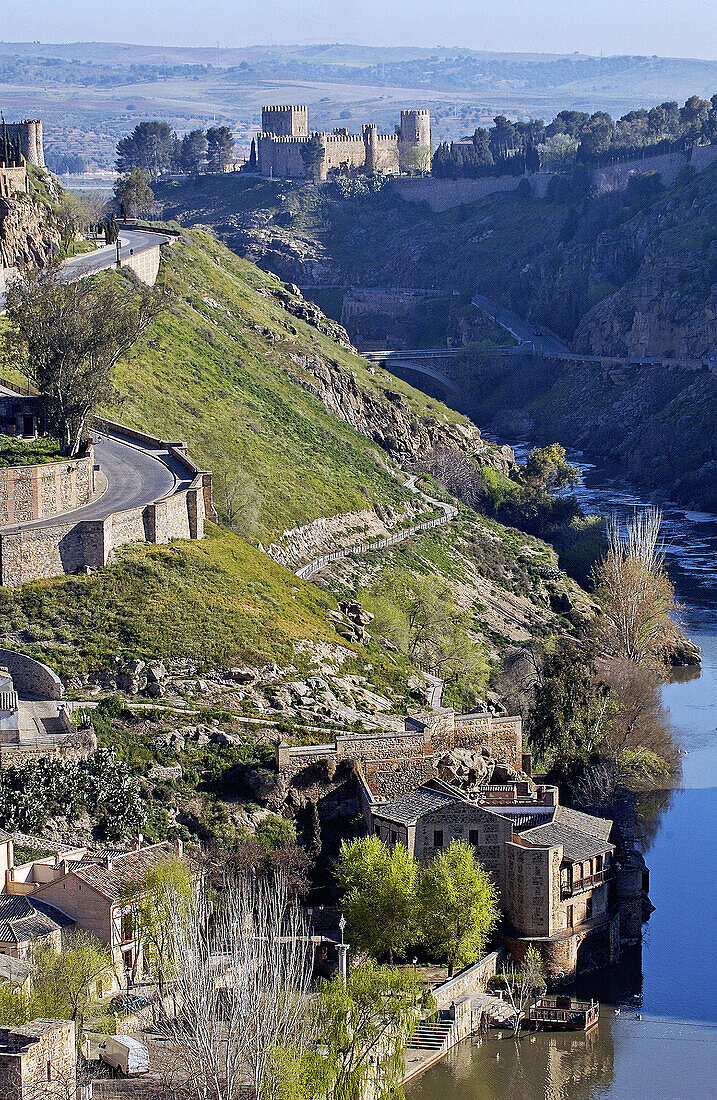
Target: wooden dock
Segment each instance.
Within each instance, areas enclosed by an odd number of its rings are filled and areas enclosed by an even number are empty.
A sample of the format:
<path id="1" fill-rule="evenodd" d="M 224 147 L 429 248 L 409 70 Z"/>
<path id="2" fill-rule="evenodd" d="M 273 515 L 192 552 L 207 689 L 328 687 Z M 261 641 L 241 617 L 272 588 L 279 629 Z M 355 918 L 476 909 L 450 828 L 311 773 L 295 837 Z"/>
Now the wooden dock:
<path id="1" fill-rule="evenodd" d="M 551 997 L 542 997 L 529 1009 L 528 1022 L 540 1028 L 563 1030 L 588 1030 L 597 1024 L 599 1016 L 599 1002 L 594 1000 L 586 1001 L 575 1000 L 565 994 Z"/>

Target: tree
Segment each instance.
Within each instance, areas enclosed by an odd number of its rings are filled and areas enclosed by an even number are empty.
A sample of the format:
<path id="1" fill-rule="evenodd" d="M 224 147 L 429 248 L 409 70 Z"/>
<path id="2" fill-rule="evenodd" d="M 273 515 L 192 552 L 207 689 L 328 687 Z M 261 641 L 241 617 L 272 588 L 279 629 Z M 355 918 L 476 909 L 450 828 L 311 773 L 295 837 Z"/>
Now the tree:
<path id="1" fill-rule="evenodd" d="M 419 900 L 422 928 L 428 941 L 448 962 L 448 975 L 452 975 L 455 967 L 468 965 L 476 961 L 484 952 L 488 938 L 498 919 L 497 890 L 491 878 L 476 859 L 472 848 L 464 842 L 455 840 L 425 869 L 420 883 Z"/>
<path id="2" fill-rule="evenodd" d="M 164 961 L 164 982 L 175 991 L 176 1014 L 169 1014 L 160 1024 L 161 1032 L 176 1044 L 176 1065 L 189 1095 L 222 1100 L 236 1100 L 250 1082 L 256 1100 L 271 1100 L 278 1095 L 277 1052 L 287 1049 L 297 1059 L 306 1048 L 309 1031 L 307 1024 L 312 960 L 310 944 L 302 912 L 291 902 L 284 882 L 279 878 L 230 884 L 215 903 L 201 888 L 196 887 L 189 906 L 177 905 L 173 916 L 175 949 Z"/>
<path id="3" fill-rule="evenodd" d="M 318 862 L 322 851 L 322 836 L 321 823 L 318 811 L 318 807 L 316 799 L 309 799 L 306 811 L 306 816 L 304 834 L 304 844 L 309 855 L 314 863 Z"/>
<path id="4" fill-rule="evenodd" d="M 255 533 L 262 505 L 262 498 L 253 479 L 239 466 L 219 462 L 214 473 L 213 483 L 215 487 L 214 495 L 217 509 L 224 523 L 247 539 Z"/>
<path id="5" fill-rule="evenodd" d="M 543 963 L 538 950 L 531 944 L 518 968 L 513 960 L 508 968 L 503 971 L 498 984 L 503 988 L 514 1011 L 513 1024 L 514 1037 L 517 1037 L 530 1002 L 535 998 L 545 992 L 546 986 Z"/>
<path id="6" fill-rule="evenodd" d="M 212 172 L 223 172 L 227 164 L 232 160 L 235 143 L 232 131 L 226 126 L 208 128 L 206 133 L 207 145 L 207 163 Z"/>
<path id="7" fill-rule="evenodd" d="M 543 491 L 551 493 L 561 489 L 573 487 L 579 483 L 581 478 L 579 469 L 567 461 L 565 448 L 556 442 L 547 446 L 531 449 L 521 470 L 521 476 L 526 483 Z"/>
<path id="8" fill-rule="evenodd" d="M 318 134 L 313 134 L 310 138 L 303 142 L 300 148 L 300 151 L 306 177 L 316 183 L 321 177 L 324 160 L 324 149 L 322 141 Z"/>
<path id="9" fill-rule="evenodd" d="M 183 137 L 179 154 L 180 165 L 186 173 L 198 173 L 206 163 L 208 147 L 207 136 L 203 130 L 198 129 L 190 132 Z"/>
<path id="10" fill-rule="evenodd" d="M 67 255 L 70 251 L 78 237 L 87 232 L 91 218 L 91 211 L 89 205 L 83 200 L 74 195 L 65 193 L 55 212 L 55 216 L 60 229 L 61 240 Z"/>
<path id="11" fill-rule="evenodd" d="M 111 276 L 95 277 L 67 283 L 58 268 L 52 267 L 24 274 L 13 283 L 6 295 L 6 311 L 10 326 L 6 344 L 14 365 L 32 381 L 42 396 L 47 427 L 56 434 L 66 455 L 77 456 L 85 440 L 89 421 L 100 404 L 109 399 L 112 392 L 112 375 L 116 364 L 139 339 L 163 308 L 163 297 L 147 288 L 135 286 L 127 280 Z"/>
<path id="12" fill-rule="evenodd" d="M 314 1007 L 315 1034 L 325 1056 L 323 1065 L 313 1062 L 318 1079 L 307 1076 L 314 1088 L 307 1094 L 327 1100 L 357 1100 L 371 1087 L 374 1100 L 389 1100 L 400 1087 L 404 1072 L 404 1049 L 414 1030 L 420 1015 L 421 989 L 415 974 L 390 967 L 381 967 L 365 959 L 353 967 L 346 985 L 339 976 L 321 986 Z"/>
<path id="13" fill-rule="evenodd" d="M 118 172 L 122 174 L 128 173 L 134 168 L 143 170 L 153 179 L 170 166 L 173 146 L 173 135 L 170 126 L 166 123 L 154 120 L 139 123 L 132 133 L 118 142 L 116 167 Z"/>
<path id="14" fill-rule="evenodd" d="M 378 837 L 370 836 L 350 842 L 343 841 L 335 868 L 335 875 L 344 895 L 342 904 L 356 944 L 376 957 L 387 955 L 391 963 L 395 953 L 400 953 L 414 941 L 418 874 L 418 865 L 402 844 L 396 844 L 390 851 Z"/>
<path id="15" fill-rule="evenodd" d="M 598 751 L 606 735 L 609 703 L 609 691 L 596 675 L 593 655 L 589 648 L 574 641 L 566 639 L 559 643 L 546 655 L 535 689 L 535 703 L 529 714 L 526 729 L 531 746 L 543 766 L 552 770 L 559 776 L 566 777 L 587 764 L 594 753 Z"/>
<path id="16" fill-rule="evenodd" d="M 128 172 L 117 180 L 114 186 L 114 193 L 121 215 L 126 218 L 147 216 L 151 210 L 154 202 L 154 194 L 150 186 L 150 177 L 144 170 L 132 166 Z"/>
<path id="17" fill-rule="evenodd" d="M 624 539 L 618 519 L 613 516 L 608 525 L 608 550 L 595 571 L 595 595 L 602 612 L 597 631 L 599 650 L 603 656 L 657 666 L 663 661 L 667 640 L 675 634 L 671 614 L 676 608 L 673 587 L 665 570 L 664 555 L 658 544 L 662 516 L 658 509 L 649 508 L 636 512 L 627 525 Z"/>
<path id="18" fill-rule="evenodd" d="M 94 1028 L 100 1030 L 105 1014 L 102 999 L 102 989 L 113 975 L 113 964 L 109 949 L 84 930 L 77 930 L 66 935 L 61 951 L 57 951 L 53 946 L 43 945 L 36 949 L 34 957 L 32 1004 L 33 1014 L 40 1017 L 72 1020 L 76 1026 L 77 1041 L 80 1041 L 86 1021 L 92 1019 Z"/>
<path id="19" fill-rule="evenodd" d="M 178 857 L 162 861 L 147 869 L 142 876 L 127 884 L 121 902 L 131 912 L 132 930 L 137 946 L 133 971 L 133 980 L 137 980 L 140 966 L 157 981 L 161 996 L 164 996 L 164 976 L 176 950 L 175 935 L 176 918 L 186 919 L 192 896 L 192 878 L 189 866 L 184 859 Z"/>

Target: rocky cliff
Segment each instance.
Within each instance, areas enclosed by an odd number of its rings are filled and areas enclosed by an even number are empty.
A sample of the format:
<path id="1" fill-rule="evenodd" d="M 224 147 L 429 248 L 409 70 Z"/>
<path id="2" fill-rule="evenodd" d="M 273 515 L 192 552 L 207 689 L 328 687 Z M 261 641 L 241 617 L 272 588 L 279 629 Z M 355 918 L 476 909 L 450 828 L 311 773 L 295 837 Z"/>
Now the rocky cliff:
<path id="1" fill-rule="evenodd" d="M 45 265 L 55 249 L 59 247 L 60 237 L 48 214 L 47 208 L 35 201 L 31 195 L 16 193 L 9 197 L 0 199 L 0 272 L 5 268 L 14 268 L 26 265 Z"/>

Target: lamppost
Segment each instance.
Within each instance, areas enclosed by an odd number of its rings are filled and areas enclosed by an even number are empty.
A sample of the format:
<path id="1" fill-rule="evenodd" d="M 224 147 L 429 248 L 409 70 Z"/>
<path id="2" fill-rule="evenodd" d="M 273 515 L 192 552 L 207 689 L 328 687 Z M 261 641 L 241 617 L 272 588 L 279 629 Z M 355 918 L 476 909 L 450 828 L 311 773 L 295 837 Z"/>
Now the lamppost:
<path id="1" fill-rule="evenodd" d="M 339 972 L 345 986 L 347 982 L 348 970 L 347 959 L 349 946 L 345 942 L 344 935 L 347 923 L 342 913 L 338 925 L 341 935 L 341 943 L 337 944 L 337 948 L 339 963 Z"/>
<path id="2" fill-rule="evenodd" d="M 118 235 L 116 242 L 116 262 L 118 269 L 121 265 L 121 241 Z"/>

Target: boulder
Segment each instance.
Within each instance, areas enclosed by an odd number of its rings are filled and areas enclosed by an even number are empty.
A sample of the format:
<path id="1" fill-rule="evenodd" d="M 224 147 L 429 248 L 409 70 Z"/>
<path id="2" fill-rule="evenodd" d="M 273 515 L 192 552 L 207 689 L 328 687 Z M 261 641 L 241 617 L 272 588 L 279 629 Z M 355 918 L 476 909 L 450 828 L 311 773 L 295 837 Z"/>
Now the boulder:
<path id="1" fill-rule="evenodd" d="M 250 684 L 254 683 L 259 679 L 259 675 L 257 671 L 249 668 L 236 667 L 228 670 L 226 675 L 228 679 L 236 683 L 243 684 Z"/>
<path id="2" fill-rule="evenodd" d="M 147 684 L 163 684 L 167 676 L 167 671 L 163 663 L 157 662 L 147 666 L 146 671 Z"/>

